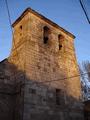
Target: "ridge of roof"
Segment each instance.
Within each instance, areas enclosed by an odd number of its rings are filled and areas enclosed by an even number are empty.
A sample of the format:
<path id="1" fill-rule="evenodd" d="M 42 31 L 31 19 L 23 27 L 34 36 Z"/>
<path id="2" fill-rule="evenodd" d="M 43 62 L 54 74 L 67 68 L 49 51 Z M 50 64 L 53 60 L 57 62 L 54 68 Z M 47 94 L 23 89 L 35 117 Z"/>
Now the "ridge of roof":
<path id="1" fill-rule="evenodd" d="M 63 28 L 61 27 L 57 24 L 52 21 L 39 13 L 29 7 L 30 8 L 25 9 L 25 11 L 19 16 L 21 17 L 18 17 L 14 23 L 12 25 L 13 28 L 25 15 L 29 12 L 30 12 L 42 19 L 46 21 L 46 22 L 59 29 L 73 38 L 75 38 L 75 36 L 74 35 Z"/>

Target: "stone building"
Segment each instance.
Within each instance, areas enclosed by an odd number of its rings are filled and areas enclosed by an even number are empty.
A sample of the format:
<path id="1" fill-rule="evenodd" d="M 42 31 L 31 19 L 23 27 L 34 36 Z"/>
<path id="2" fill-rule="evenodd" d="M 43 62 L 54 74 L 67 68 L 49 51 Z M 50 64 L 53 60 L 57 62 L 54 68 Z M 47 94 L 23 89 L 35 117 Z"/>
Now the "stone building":
<path id="1" fill-rule="evenodd" d="M 45 17 L 28 7 L 22 14 L 12 25 L 14 31 L 13 38 L 12 47 L 10 56 L 6 59 L 0 62 L 0 120 L 83 120 L 83 105 L 81 99 L 80 80 L 79 76 L 77 77 L 79 73 L 76 58 L 74 46 L 74 40 L 75 36 Z"/>

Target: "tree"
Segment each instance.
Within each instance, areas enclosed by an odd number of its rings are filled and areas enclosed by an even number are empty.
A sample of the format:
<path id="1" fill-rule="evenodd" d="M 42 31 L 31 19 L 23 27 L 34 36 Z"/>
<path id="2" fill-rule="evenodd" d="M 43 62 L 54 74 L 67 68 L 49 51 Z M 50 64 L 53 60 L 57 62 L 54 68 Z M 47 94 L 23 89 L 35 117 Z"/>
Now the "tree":
<path id="1" fill-rule="evenodd" d="M 79 68 L 81 77 L 81 81 L 82 93 L 84 100 L 86 100 L 90 99 L 90 62 L 88 61 L 84 61 L 84 63 L 83 61 L 81 65 L 79 65 Z"/>

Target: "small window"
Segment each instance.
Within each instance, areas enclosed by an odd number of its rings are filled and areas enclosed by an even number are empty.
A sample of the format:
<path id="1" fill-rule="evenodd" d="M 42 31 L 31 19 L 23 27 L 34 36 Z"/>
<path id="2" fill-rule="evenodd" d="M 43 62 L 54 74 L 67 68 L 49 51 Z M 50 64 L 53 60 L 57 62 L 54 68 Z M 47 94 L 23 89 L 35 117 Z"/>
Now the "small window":
<path id="1" fill-rule="evenodd" d="M 64 38 L 62 35 L 58 35 L 58 39 L 59 45 L 59 49 L 60 51 L 62 47 L 62 43 Z"/>
<path id="2" fill-rule="evenodd" d="M 20 30 L 20 36 L 22 36 L 22 26 L 21 24 L 19 28 Z"/>
<path id="3" fill-rule="evenodd" d="M 49 39 L 49 31 L 50 31 L 48 27 L 46 25 L 43 29 L 43 40 L 44 44 L 47 44 Z"/>
<path id="4" fill-rule="evenodd" d="M 56 89 L 56 105 L 60 105 L 60 100 L 61 90 L 60 89 Z"/>
<path id="5" fill-rule="evenodd" d="M 20 25 L 20 29 L 22 30 L 22 25 Z"/>

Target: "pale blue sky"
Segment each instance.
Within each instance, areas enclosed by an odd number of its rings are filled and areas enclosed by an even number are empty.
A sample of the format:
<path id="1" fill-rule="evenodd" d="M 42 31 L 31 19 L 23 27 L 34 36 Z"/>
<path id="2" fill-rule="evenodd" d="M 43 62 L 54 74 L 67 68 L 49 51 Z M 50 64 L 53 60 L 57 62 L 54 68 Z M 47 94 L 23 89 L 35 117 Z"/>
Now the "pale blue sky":
<path id="1" fill-rule="evenodd" d="M 30 7 L 35 10 L 47 17 L 58 24 L 62 27 L 71 32 L 76 36 L 75 43 L 76 52 L 77 58 L 79 62 L 86 60 L 90 60 L 90 24 L 88 24 L 87 20 L 84 14 L 80 5 L 79 0 L 7 0 L 8 2 L 9 7 L 10 11 L 11 19 L 12 23 L 16 20 L 27 7 Z M 9 56 L 11 48 L 12 38 L 9 22 L 7 14 L 7 8 L 6 10 L 5 0 L 0 0 L 0 61 Z M 90 0 L 88 4 L 90 5 Z"/>

